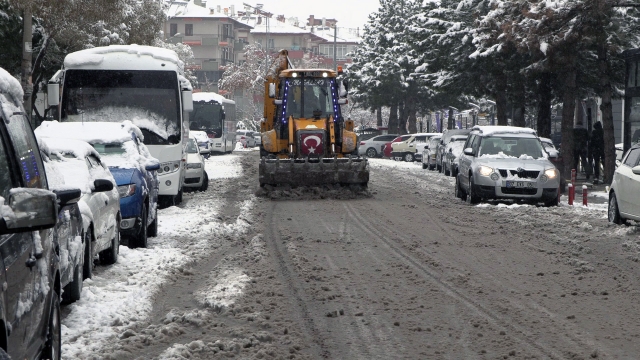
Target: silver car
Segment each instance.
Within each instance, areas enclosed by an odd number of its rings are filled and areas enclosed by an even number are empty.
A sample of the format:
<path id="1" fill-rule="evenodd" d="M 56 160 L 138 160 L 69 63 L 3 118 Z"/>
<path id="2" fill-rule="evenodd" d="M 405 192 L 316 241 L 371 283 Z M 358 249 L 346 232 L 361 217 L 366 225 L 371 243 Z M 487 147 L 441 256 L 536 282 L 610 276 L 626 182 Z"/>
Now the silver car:
<path id="1" fill-rule="evenodd" d="M 383 155 L 382 148 L 385 144 L 394 140 L 398 135 L 396 134 L 386 134 L 382 135 L 379 135 L 369 139 L 360 142 L 358 149 L 359 156 L 365 155 L 371 158 L 378 157 Z"/>
<path id="2" fill-rule="evenodd" d="M 437 135 L 430 138 L 429 141 L 428 146 L 425 147 L 423 151 L 422 162 L 422 168 L 432 170 L 436 168 L 436 157 L 437 151 L 441 141 L 442 137 L 441 135 Z"/>
<path id="3" fill-rule="evenodd" d="M 542 146 L 540 141 L 533 129 L 507 126 L 476 126 L 472 130 L 464 146 L 464 150 L 459 159 L 459 169 L 456 179 L 455 192 L 457 197 L 474 204 L 486 199 L 508 199 L 525 200 L 532 203 L 542 202 L 547 206 L 554 206 L 558 204 L 558 198 L 560 174 L 548 157 Z"/>

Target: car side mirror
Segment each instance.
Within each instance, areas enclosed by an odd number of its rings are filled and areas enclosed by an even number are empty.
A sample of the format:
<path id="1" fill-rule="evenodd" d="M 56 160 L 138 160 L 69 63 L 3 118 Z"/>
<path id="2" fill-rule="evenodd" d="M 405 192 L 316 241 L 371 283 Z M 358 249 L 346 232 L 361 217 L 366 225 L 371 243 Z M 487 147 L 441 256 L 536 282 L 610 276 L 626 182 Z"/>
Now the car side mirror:
<path id="1" fill-rule="evenodd" d="M 550 159 L 557 159 L 558 157 L 558 153 L 556 152 L 552 152 L 554 153 L 550 153 L 549 156 Z"/>
<path id="2" fill-rule="evenodd" d="M 633 167 L 632 170 L 633 174 L 638 175 L 640 175 L 640 165 Z"/>
<path id="3" fill-rule="evenodd" d="M 154 163 L 146 165 L 145 168 L 145 170 L 150 171 L 156 171 L 160 169 L 160 164 L 158 162 L 154 162 Z"/>
<path id="4" fill-rule="evenodd" d="M 78 202 L 82 194 L 80 189 L 73 189 L 69 190 L 55 190 L 53 191 L 56 195 L 58 199 L 60 207 L 63 207 L 67 205 L 73 204 Z"/>
<path id="5" fill-rule="evenodd" d="M 475 156 L 475 154 L 472 148 L 465 148 L 463 152 L 464 152 L 465 155 L 471 156 Z"/>
<path id="6" fill-rule="evenodd" d="M 102 192 L 111 191 L 114 187 L 113 183 L 109 180 L 105 179 L 96 179 L 94 182 L 94 192 Z"/>
<path id="7" fill-rule="evenodd" d="M 5 199 L 0 196 L 0 234 L 16 233 L 46 229 L 54 227 L 58 218 L 56 195 L 51 191 L 42 189 L 24 188 L 16 188 L 11 190 L 8 205 L 4 203 Z"/>

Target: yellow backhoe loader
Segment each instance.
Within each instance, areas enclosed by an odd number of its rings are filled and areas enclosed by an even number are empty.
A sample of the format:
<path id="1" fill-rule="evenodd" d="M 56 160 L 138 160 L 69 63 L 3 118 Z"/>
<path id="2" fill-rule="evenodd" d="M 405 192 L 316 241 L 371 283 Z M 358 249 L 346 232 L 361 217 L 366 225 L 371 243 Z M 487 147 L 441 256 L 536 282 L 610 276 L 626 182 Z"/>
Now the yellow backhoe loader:
<path id="1" fill-rule="evenodd" d="M 347 103 L 348 82 L 341 78 L 341 68 L 337 72 L 327 69 L 293 69 L 286 50 L 281 50 L 276 61 L 270 69 L 265 82 L 264 119 L 261 124 L 261 132 L 262 144 L 260 150 L 259 180 L 260 186 L 271 185 L 311 186 L 329 184 L 356 184 L 367 186 L 369 178 L 369 168 L 367 160 L 358 156 L 357 151 L 358 140 L 353 121 L 344 119 L 341 114 L 341 105 Z"/>

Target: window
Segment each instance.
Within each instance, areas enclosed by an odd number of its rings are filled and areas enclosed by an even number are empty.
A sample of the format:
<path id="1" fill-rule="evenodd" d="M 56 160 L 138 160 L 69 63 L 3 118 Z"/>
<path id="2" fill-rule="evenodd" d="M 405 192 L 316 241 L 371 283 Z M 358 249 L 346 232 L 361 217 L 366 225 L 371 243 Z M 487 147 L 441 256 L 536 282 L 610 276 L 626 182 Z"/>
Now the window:
<path id="1" fill-rule="evenodd" d="M 270 38 L 269 40 L 268 38 L 268 49 L 273 49 L 275 47 L 274 44 L 274 39 Z"/>
<path id="2" fill-rule="evenodd" d="M 624 162 L 624 165 L 631 167 L 635 167 L 638 162 L 638 160 L 640 156 L 640 148 L 630 149 L 629 153 Z"/>
<path id="3" fill-rule="evenodd" d="M 320 54 L 325 56 L 328 57 L 333 57 L 334 51 L 334 45 L 332 44 L 321 44 L 320 47 Z M 346 58 L 347 50 L 347 45 L 338 45 L 340 44 L 336 45 L 336 58 L 342 60 Z"/>
<path id="4" fill-rule="evenodd" d="M 193 24 L 185 24 L 185 36 L 193 36 Z"/>
<path id="5" fill-rule="evenodd" d="M 170 36 L 174 36 L 176 35 L 178 31 L 177 28 L 178 28 L 177 24 L 170 24 Z"/>
<path id="6" fill-rule="evenodd" d="M 24 114 L 20 112 L 14 112 L 10 117 L 10 122 L 6 125 L 10 137 L 15 149 L 23 180 L 24 186 L 31 188 L 47 188 L 46 180 L 43 166 L 39 160 L 39 149 L 33 132 Z"/>

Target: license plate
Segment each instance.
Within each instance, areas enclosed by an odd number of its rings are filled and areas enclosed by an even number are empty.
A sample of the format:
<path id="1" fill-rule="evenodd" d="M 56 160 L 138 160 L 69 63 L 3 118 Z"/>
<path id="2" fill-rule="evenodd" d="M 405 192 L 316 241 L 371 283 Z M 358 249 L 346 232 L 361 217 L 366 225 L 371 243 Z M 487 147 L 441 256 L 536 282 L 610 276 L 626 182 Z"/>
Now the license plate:
<path id="1" fill-rule="evenodd" d="M 509 188 L 533 188 L 537 187 L 535 182 L 521 181 L 506 181 L 506 187 Z"/>

